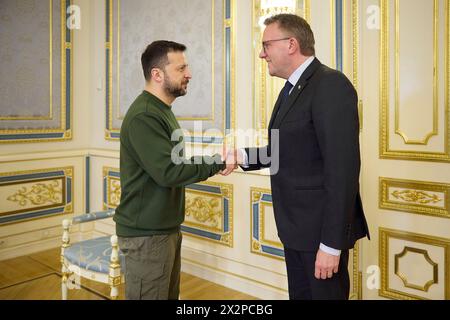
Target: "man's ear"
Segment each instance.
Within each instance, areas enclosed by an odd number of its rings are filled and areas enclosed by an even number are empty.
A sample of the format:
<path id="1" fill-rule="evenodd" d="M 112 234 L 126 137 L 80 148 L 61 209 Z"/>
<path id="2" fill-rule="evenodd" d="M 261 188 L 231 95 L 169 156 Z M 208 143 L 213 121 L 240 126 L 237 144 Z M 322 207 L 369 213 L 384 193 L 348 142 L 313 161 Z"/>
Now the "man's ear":
<path id="1" fill-rule="evenodd" d="M 151 77 L 153 81 L 158 82 L 158 83 L 163 82 L 164 78 L 164 74 L 161 69 L 157 68 L 153 68 L 151 71 Z"/>
<path id="2" fill-rule="evenodd" d="M 297 51 L 301 52 L 300 51 L 300 45 L 297 39 L 293 38 L 291 38 L 289 42 L 289 53 L 293 53 Z"/>

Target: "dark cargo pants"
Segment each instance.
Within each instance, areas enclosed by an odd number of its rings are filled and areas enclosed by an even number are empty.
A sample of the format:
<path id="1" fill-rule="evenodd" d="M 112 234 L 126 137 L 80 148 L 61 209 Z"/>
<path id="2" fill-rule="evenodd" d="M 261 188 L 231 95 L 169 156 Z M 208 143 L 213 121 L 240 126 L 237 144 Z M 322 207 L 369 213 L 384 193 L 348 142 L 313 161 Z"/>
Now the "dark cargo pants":
<path id="1" fill-rule="evenodd" d="M 181 232 L 164 235 L 156 235 L 144 237 L 118 237 L 119 246 L 125 258 L 125 295 L 127 300 L 175 300 L 179 298 L 181 258 L 180 254 L 182 238 Z"/>

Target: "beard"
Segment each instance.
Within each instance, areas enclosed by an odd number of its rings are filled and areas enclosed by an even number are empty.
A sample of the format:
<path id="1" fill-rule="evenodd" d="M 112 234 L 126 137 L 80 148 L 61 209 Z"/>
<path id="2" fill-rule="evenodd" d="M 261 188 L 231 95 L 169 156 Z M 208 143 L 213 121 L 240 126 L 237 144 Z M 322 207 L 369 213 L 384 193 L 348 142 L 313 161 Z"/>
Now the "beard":
<path id="1" fill-rule="evenodd" d="M 189 80 L 184 80 L 179 84 L 175 83 L 169 78 L 167 78 L 164 83 L 164 89 L 167 94 L 172 96 L 175 98 L 186 95 L 187 91 L 187 85 L 189 82 Z M 183 87 L 186 86 L 186 88 Z"/>

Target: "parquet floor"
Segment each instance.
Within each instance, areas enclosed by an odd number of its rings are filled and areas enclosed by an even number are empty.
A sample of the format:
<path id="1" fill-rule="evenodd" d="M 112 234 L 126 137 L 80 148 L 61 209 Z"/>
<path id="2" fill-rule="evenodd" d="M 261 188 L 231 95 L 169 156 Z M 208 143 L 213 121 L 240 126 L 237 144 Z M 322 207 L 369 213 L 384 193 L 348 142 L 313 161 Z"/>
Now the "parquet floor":
<path id="1" fill-rule="evenodd" d="M 58 248 L 26 256 L 16 258 L 8 260 L 0 261 L 0 300 L 61 300 L 61 278 L 59 257 L 60 249 Z M 256 298 L 197 277 L 182 272 L 181 277 L 180 299 L 185 300 L 254 300 Z M 74 300 L 103 300 L 109 298 L 109 286 L 84 279 L 82 279 L 80 290 L 69 290 L 69 299 Z M 120 289 L 119 299 L 124 299 L 124 289 L 122 285 Z"/>

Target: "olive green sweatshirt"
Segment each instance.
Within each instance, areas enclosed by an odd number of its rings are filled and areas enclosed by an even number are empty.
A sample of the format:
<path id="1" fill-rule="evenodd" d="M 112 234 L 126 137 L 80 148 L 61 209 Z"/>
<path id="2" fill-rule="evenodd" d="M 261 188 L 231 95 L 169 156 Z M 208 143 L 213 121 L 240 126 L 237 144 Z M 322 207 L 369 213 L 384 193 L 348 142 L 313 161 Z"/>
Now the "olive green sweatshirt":
<path id="1" fill-rule="evenodd" d="M 120 139 L 120 160 L 121 200 L 114 216 L 116 224 L 116 232 L 118 236 L 127 237 L 146 236 L 156 234 L 167 234 L 177 231 L 184 220 L 185 204 L 185 186 L 194 183 L 205 180 L 225 168 L 220 155 L 197 157 L 189 159 L 190 163 L 180 163 L 180 159 L 186 160 L 182 151 L 174 152 L 180 156 L 176 162 L 172 160 L 174 147 L 179 150 L 180 141 L 171 141 L 172 133 L 180 127 L 170 107 L 148 91 L 143 91 L 136 99 L 130 107 L 122 123 Z"/>

